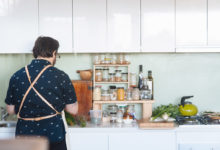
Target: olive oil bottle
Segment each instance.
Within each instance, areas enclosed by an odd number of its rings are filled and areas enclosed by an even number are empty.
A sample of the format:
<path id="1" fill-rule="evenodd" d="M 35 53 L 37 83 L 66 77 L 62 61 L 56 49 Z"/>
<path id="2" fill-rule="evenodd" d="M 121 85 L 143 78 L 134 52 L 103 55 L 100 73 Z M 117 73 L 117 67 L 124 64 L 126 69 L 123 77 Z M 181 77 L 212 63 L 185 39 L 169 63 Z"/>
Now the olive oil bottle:
<path id="1" fill-rule="evenodd" d="M 150 99 L 152 99 L 153 101 L 154 97 L 154 85 L 152 84 L 154 84 L 152 75 L 152 71 L 150 71 L 152 70 L 148 71 L 148 75 L 147 84 L 148 88 L 150 91 Z"/>

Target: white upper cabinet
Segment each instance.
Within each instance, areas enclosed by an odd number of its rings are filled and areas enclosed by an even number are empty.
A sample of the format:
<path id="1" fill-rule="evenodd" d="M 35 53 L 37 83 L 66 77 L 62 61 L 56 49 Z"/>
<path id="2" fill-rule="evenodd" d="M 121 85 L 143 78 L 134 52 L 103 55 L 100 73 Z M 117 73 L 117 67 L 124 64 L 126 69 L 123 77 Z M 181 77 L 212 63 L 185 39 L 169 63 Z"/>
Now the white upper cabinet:
<path id="1" fill-rule="evenodd" d="M 106 0 L 73 0 L 73 36 L 73 42 L 74 52 L 80 52 L 78 53 L 89 52 L 106 52 L 106 35 Z"/>
<path id="2" fill-rule="evenodd" d="M 39 35 L 52 37 L 58 40 L 60 45 L 59 50 L 59 52 L 72 52 L 72 0 L 39 0 Z"/>
<path id="3" fill-rule="evenodd" d="M 140 0 L 108 0 L 107 3 L 107 32 L 108 36 L 107 38 L 108 44 L 108 52 L 140 52 Z"/>
<path id="4" fill-rule="evenodd" d="M 220 0 L 208 0 L 208 45 L 211 46 L 216 46 L 220 47 L 220 18 L 219 20 L 220 16 Z"/>
<path id="5" fill-rule="evenodd" d="M 38 0 L 0 0 L 0 44 L 0 53 L 31 53 L 33 46 L 38 34 Z"/>
<path id="6" fill-rule="evenodd" d="M 175 0 L 142 0 L 141 3 L 141 42 L 142 48 L 141 48 L 143 52 L 175 52 L 175 4 Z"/>
<path id="7" fill-rule="evenodd" d="M 207 0 L 176 0 L 176 43 L 177 47 L 187 46 L 192 47 L 202 47 L 207 46 Z"/>

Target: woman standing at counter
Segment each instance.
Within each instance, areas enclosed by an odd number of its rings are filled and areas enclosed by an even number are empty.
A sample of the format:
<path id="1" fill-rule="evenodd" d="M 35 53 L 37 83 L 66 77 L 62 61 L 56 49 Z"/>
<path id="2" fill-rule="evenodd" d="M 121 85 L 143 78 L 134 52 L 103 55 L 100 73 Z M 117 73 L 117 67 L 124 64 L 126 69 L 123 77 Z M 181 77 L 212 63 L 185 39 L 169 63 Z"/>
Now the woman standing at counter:
<path id="1" fill-rule="evenodd" d="M 62 118 L 61 113 L 64 109 L 68 112 L 74 115 L 78 112 L 78 106 L 75 91 L 70 79 L 67 74 L 60 70 L 54 67 L 59 46 L 58 41 L 52 38 L 48 37 L 39 37 L 36 41 L 33 50 L 33 54 L 35 59 L 28 65 L 19 70 L 11 77 L 7 94 L 5 101 L 7 105 L 7 109 L 10 114 L 16 113 L 18 118 L 16 129 L 16 136 L 24 135 L 39 136 L 44 136 L 48 138 L 50 143 L 50 150 L 66 150 L 65 131 L 64 124 Z"/>

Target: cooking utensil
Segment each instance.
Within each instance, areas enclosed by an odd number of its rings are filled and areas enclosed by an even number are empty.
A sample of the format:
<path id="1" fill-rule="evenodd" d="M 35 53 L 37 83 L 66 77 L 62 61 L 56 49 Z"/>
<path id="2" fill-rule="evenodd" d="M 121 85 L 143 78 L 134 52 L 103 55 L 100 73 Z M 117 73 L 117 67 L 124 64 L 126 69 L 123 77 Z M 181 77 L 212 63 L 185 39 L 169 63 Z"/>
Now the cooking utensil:
<path id="1" fill-rule="evenodd" d="M 192 96 L 185 96 L 181 98 L 181 104 L 179 106 L 179 110 L 182 116 L 192 116 L 196 115 L 198 111 L 197 107 L 193 104 L 191 103 L 193 102 L 185 101 L 185 100 L 194 97 Z"/>
<path id="2" fill-rule="evenodd" d="M 90 69 L 88 70 L 77 70 L 77 74 L 78 72 L 80 74 L 80 78 L 83 80 L 91 80 L 92 74 L 92 70 Z"/>

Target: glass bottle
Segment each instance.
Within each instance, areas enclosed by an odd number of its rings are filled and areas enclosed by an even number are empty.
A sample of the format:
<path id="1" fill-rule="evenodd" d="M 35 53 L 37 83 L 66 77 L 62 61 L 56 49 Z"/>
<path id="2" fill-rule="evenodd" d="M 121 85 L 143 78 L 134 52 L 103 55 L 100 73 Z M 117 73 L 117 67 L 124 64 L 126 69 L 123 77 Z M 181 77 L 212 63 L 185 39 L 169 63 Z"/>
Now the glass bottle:
<path id="1" fill-rule="evenodd" d="M 148 71 L 148 75 L 147 84 L 148 88 L 150 91 L 150 99 L 154 99 L 154 86 L 153 82 L 152 71 L 150 71 L 152 70 Z"/>
<path id="2" fill-rule="evenodd" d="M 139 90 L 141 90 L 143 85 L 143 66 L 141 65 L 139 65 L 139 69 L 138 82 L 138 86 Z"/>

